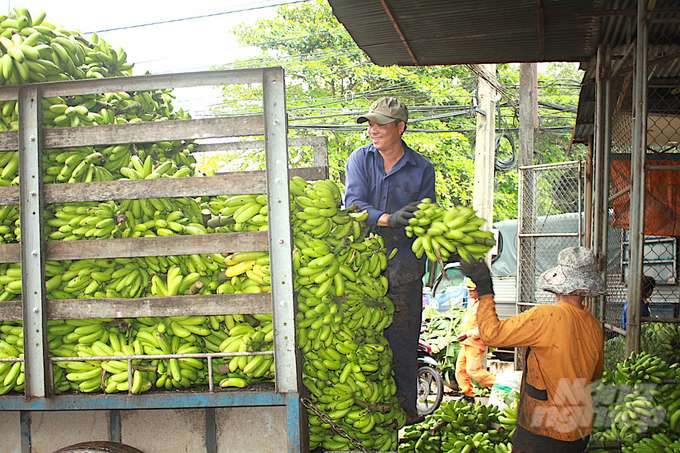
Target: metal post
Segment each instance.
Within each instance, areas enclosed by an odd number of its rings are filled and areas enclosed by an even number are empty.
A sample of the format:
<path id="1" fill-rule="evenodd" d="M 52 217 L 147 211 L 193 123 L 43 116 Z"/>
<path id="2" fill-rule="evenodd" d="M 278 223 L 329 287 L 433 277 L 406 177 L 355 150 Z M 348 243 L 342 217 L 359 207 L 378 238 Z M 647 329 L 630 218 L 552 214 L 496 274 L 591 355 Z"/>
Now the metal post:
<path id="1" fill-rule="evenodd" d="M 210 407 L 205 409 L 205 425 L 206 431 L 205 435 L 206 447 L 206 453 L 217 453 L 218 451 L 217 440 L 216 411 L 215 407 Z"/>
<path id="2" fill-rule="evenodd" d="M 609 225 L 610 220 L 609 213 L 609 191 L 611 176 L 611 120 L 612 114 L 611 95 L 612 90 L 611 81 L 611 46 L 607 46 L 605 50 L 604 97 L 604 111 L 603 118 L 604 122 L 603 141 L 603 167 L 604 171 L 603 176 L 602 206 L 603 210 L 602 223 L 602 245 L 600 258 L 601 266 L 601 276 L 604 282 L 607 282 L 608 255 Z M 598 311 L 601 323 L 606 321 L 606 304 L 607 296 L 605 295 L 599 297 L 600 306 Z"/>
<path id="3" fill-rule="evenodd" d="M 19 121 L 20 205 L 22 284 L 25 368 L 25 396 L 30 397 L 44 397 L 51 394 L 47 361 L 48 350 L 46 336 L 44 257 L 43 252 L 44 230 L 43 213 L 44 205 L 42 191 L 42 158 L 41 125 L 42 98 L 40 86 L 27 86 L 19 88 Z"/>
<path id="4" fill-rule="evenodd" d="M 626 347 L 627 355 L 634 351 L 640 351 L 640 343 L 641 285 L 644 236 L 643 222 L 644 218 L 645 178 L 644 166 L 645 162 L 646 137 L 647 123 L 646 119 L 647 71 L 647 33 L 646 0 L 638 0 L 637 19 L 637 42 L 635 75 L 632 107 L 634 111 L 630 169 L 631 183 L 629 225 L 630 256 L 629 260 L 627 326 Z"/>
<path id="5" fill-rule="evenodd" d="M 272 267 L 272 298 L 274 317 L 274 328 L 277 334 L 275 346 L 276 386 L 277 392 L 297 392 L 297 363 L 295 351 L 294 307 L 292 258 L 292 235 L 290 224 L 286 223 L 279 224 L 273 223 L 269 229 L 271 261 L 278 264 Z M 284 75 L 282 68 L 265 69 L 263 77 L 265 123 L 267 184 L 269 214 L 271 218 L 290 219 L 289 184 L 289 177 L 287 153 L 287 122 L 285 108 Z"/>
<path id="6" fill-rule="evenodd" d="M 292 258 L 293 242 L 290 222 L 281 222 L 269 224 L 269 242 L 270 256 L 273 263 L 277 263 L 271 270 L 271 287 L 274 330 L 276 334 L 274 344 L 275 356 L 276 392 L 286 393 L 287 409 L 290 415 L 293 403 L 299 405 L 299 381 L 298 352 L 296 346 L 295 323 L 294 315 L 295 303 Z M 263 90 L 265 125 L 267 190 L 269 213 L 269 218 L 290 219 L 290 198 L 287 144 L 287 126 L 284 70 L 280 68 L 267 68 L 263 74 Z M 301 452 L 303 439 L 307 439 L 308 435 L 301 436 L 301 417 L 299 410 L 294 412 L 295 420 L 288 419 L 288 452 Z"/>
<path id="7" fill-rule="evenodd" d="M 22 410 L 20 413 L 20 421 L 21 443 L 21 453 L 31 453 L 32 448 L 31 445 L 31 412 Z"/>
<path id="8" fill-rule="evenodd" d="M 603 71 L 604 61 L 604 55 L 603 44 L 599 44 L 597 49 L 596 86 L 596 100 L 594 132 L 595 141 L 594 154 L 593 179 L 593 192 L 589 200 L 592 204 L 593 219 L 592 228 L 592 242 L 590 246 L 596 255 L 600 257 L 601 240 L 602 214 L 603 206 L 602 208 L 603 172 L 603 143 L 604 139 L 603 134 L 602 122 L 604 107 Z"/>
<path id="9" fill-rule="evenodd" d="M 122 442 L 122 436 L 121 415 L 120 410 L 109 410 L 109 423 L 110 437 L 110 441 L 120 443 Z"/>

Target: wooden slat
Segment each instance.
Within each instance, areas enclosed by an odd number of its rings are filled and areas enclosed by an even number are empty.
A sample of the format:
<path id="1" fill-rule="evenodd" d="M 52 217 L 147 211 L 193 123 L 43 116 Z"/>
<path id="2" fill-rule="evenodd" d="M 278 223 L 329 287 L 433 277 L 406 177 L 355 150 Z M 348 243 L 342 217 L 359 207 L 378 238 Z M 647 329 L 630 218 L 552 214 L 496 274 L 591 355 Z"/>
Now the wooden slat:
<path id="1" fill-rule="evenodd" d="M 5 131 L 0 133 L 0 151 L 13 151 L 18 150 L 18 131 Z"/>
<path id="2" fill-rule="evenodd" d="M 266 192 L 266 177 L 264 169 L 259 171 L 221 173 L 217 176 L 194 178 L 165 178 L 146 180 L 106 181 L 98 182 L 63 184 L 49 184 L 44 186 L 44 199 L 46 204 L 62 203 L 154 198 L 189 197 L 252 194 L 260 194 Z M 290 176 L 300 176 L 307 180 L 325 179 L 325 170 L 321 167 L 290 169 Z M 14 186 L 0 187 L 0 205 L 19 205 L 19 186 Z"/>
<path id="3" fill-rule="evenodd" d="M 130 76 L 110 77 L 99 79 L 86 79 L 56 82 L 48 82 L 34 85 L 40 85 L 44 97 L 58 97 L 97 93 L 161 90 L 184 87 L 215 86 L 224 85 L 253 83 L 258 84 L 263 82 L 262 68 L 245 68 L 243 69 L 193 72 L 185 73 L 153 74 Z M 20 85 L 5 85 L 0 88 L 0 101 L 17 99 Z"/>
<path id="4" fill-rule="evenodd" d="M 86 146 L 102 146 L 125 143 L 150 143 L 160 141 L 189 140 L 193 139 L 231 137 L 259 136 L 264 133 L 264 120 L 263 115 L 241 116 L 201 119 L 164 121 L 107 125 L 87 126 L 43 129 L 43 149 L 47 149 Z M 14 150 L 18 149 L 18 133 L 14 131 L 0 132 L 0 151 Z M 140 142 L 140 136 L 145 139 Z"/>
<path id="5" fill-rule="evenodd" d="M 223 253 L 258 251 L 268 251 L 268 231 L 259 231 L 257 232 L 218 233 L 198 235 L 189 235 L 158 237 L 150 237 L 107 239 L 72 241 L 49 241 L 45 243 L 45 251 L 46 261 L 74 260 L 104 258 L 114 258 Z M 20 262 L 20 244 L 5 244 L 0 246 L 0 262 Z"/>
<path id="6" fill-rule="evenodd" d="M 85 146 L 106 145 L 125 143 L 140 143 L 140 137 L 144 138 L 145 143 L 164 141 L 185 140 L 206 138 L 237 137 L 260 135 L 264 134 L 264 120 L 262 115 L 200 119 L 164 121 L 78 127 L 74 128 L 54 128 L 44 130 L 44 149 Z"/>
<path id="7" fill-rule="evenodd" d="M 258 294 L 230 294 L 156 297 L 150 297 L 130 299 L 124 298 L 78 299 L 46 300 L 47 320 L 71 319 L 126 318 L 172 316 L 198 316 L 259 313 L 272 313 L 271 293 Z M 22 320 L 21 306 L 21 301 L 0 302 L 0 321 L 12 320 L 17 321 Z"/>

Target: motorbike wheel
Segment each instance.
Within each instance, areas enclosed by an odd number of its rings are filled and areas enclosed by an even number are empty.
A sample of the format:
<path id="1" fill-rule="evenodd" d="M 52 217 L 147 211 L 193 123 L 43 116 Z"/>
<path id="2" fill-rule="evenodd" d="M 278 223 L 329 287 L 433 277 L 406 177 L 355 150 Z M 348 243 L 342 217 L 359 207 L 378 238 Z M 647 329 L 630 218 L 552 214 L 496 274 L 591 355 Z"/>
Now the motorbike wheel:
<path id="1" fill-rule="evenodd" d="M 438 370 L 429 366 L 421 366 L 418 370 L 418 387 L 416 407 L 420 415 L 427 415 L 433 413 L 439 406 L 443 398 L 444 390 L 444 385 L 443 380 Z"/>

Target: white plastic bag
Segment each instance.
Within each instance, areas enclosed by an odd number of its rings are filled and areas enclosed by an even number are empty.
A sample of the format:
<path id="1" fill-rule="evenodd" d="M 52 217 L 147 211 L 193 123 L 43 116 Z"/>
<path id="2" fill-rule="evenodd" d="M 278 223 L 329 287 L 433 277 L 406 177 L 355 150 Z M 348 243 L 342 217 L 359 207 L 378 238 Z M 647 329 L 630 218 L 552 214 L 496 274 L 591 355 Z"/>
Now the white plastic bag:
<path id="1" fill-rule="evenodd" d="M 495 382 L 492 387 L 489 399 L 489 404 L 495 405 L 501 409 L 510 404 L 514 398 L 515 392 L 519 392 L 521 383 L 522 371 L 504 370 L 497 374 Z"/>

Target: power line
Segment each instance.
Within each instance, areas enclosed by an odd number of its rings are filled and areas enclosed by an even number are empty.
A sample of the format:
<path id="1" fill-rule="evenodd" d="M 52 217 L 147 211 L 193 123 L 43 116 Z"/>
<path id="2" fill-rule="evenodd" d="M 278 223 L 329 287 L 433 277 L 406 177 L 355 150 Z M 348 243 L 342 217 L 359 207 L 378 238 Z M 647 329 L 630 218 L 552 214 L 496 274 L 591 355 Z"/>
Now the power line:
<path id="1" fill-rule="evenodd" d="M 99 30 L 91 32 L 85 32 L 88 33 L 100 33 L 124 30 L 132 29 L 178 22 L 214 17 L 242 12 L 244 12 L 273 7 L 307 2 L 309 0 L 289 0 L 289 1 L 274 3 L 258 6 L 253 6 L 245 8 L 201 15 L 167 20 L 127 26 Z"/>

